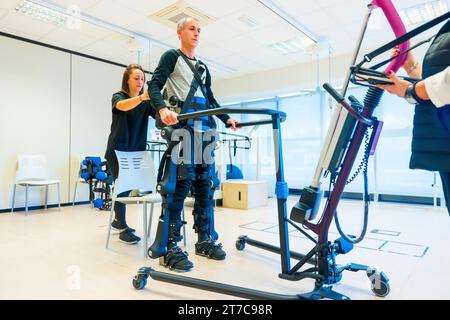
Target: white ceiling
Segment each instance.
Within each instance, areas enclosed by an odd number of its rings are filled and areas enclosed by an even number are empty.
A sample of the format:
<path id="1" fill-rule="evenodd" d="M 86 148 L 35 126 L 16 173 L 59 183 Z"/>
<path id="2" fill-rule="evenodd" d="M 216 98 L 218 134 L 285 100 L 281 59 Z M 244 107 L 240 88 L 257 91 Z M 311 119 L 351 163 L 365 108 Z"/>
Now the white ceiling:
<path id="1" fill-rule="evenodd" d="M 197 51 L 198 56 L 212 63 L 211 67 L 215 80 L 236 77 L 241 75 L 311 61 L 311 56 L 305 52 L 283 55 L 268 45 L 300 36 L 300 32 L 255 0 L 184 0 L 191 5 L 216 19 L 202 29 L 200 46 Z M 0 0 L 0 31 L 16 35 L 102 58 L 125 64 L 140 62 L 147 69 L 153 70 L 156 66 L 160 56 L 166 49 L 145 41 L 140 44 L 140 54 L 131 51 L 129 44 L 130 37 L 83 21 L 78 29 L 69 29 L 64 26 L 59 26 L 17 13 L 13 10 L 20 0 Z M 272 0 L 278 7 L 288 13 L 324 43 L 330 45 L 332 54 L 336 55 L 352 52 L 369 0 Z M 83 14 L 96 18 L 130 31 L 175 47 L 179 47 L 176 31 L 148 17 L 178 0 L 53 0 L 52 3 L 64 8 L 73 5 L 78 6 Z M 374 48 L 394 38 L 383 16 L 375 13 L 370 23 L 364 43 L 365 49 Z M 428 0 L 393 0 L 394 5 L 400 10 Z M 242 15 L 255 22 L 257 26 L 251 27 L 238 20 Z M 328 45 L 324 45 L 326 49 L 321 52 L 321 56 L 328 56 Z M 223 70 L 220 65 L 233 70 Z"/>

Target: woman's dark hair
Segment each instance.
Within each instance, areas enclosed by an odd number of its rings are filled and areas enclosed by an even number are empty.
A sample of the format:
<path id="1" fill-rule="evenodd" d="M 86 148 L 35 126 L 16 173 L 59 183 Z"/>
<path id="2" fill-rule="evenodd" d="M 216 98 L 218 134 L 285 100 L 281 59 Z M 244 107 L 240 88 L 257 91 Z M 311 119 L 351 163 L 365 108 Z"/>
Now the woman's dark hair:
<path id="1" fill-rule="evenodd" d="M 126 92 L 126 93 L 130 94 L 129 85 L 128 86 L 128 81 L 133 71 L 133 70 L 138 69 L 142 71 L 144 76 L 144 84 L 146 79 L 145 77 L 145 73 L 141 65 L 137 64 L 129 64 L 124 72 L 122 82 L 122 88 L 121 86 L 122 91 Z M 144 90 L 144 86 L 139 93 L 140 94 L 142 94 Z"/>

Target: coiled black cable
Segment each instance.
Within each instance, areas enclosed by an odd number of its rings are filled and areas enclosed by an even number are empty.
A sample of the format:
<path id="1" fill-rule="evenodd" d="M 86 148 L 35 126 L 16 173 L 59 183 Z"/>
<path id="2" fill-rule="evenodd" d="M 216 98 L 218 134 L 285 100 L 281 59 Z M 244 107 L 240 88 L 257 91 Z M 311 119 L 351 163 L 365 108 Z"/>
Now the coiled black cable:
<path id="1" fill-rule="evenodd" d="M 346 183 L 347 184 L 353 181 L 357 177 L 359 173 L 363 170 L 364 183 L 364 194 L 363 192 L 364 209 L 363 224 L 361 232 L 358 237 L 349 235 L 342 230 L 339 220 L 337 210 L 335 211 L 334 215 L 336 227 L 338 231 L 342 238 L 351 243 L 355 244 L 361 242 L 364 238 L 367 231 L 369 211 L 370 197 L 368 190 L 368 160 L 370 153 L 369 143 L 370 137 L 368 133 L 368 128 L 366 128 L 365 133 L 365 149 L 363 159 L 355 173 L 352 176 Z M 374 109 L 379 105 L 384 90 L 374 87 L 370 87 L 364 99 L 364 107 Z M 333 183 L 334 186 L 334 180 Z"/>

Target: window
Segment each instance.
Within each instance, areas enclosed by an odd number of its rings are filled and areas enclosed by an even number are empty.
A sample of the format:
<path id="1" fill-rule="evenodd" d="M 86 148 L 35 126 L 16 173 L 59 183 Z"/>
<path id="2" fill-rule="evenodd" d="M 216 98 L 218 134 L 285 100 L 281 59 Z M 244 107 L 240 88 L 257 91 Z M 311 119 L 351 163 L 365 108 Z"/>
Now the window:
<path id="1" fill-rule="evenodd" d="M 279 99 L 280 110 L 287 114 L 286 122 L 282 127 L 283 146 L 285 169 L 285 178 L 290 188 L 303 188 L 310 185 L 318 162 L 321 150 L 322 128 L 321 94 L 312 94 Z"/>

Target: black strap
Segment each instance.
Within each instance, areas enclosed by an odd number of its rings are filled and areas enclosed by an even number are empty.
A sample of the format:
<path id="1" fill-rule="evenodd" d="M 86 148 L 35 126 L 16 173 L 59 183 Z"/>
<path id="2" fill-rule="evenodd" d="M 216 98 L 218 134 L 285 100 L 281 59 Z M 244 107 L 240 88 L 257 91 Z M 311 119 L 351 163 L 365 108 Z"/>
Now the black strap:
<path id="1" fill-rule="evenodd" d="M 438 24 L 443 21 L 447 20 L 450 16 L 450 11 L 420 26 L 392 41 L 375 50 L 368 54 L 364 55 L 364 61 L 359 64 L 360 65 L 366 62 L 370 62 L 373 58 L 387 51 L 404 42 L 425 31 Z"/>
<path id="2" fill-rule="evenodd" d="M 185 101 L 183 107 L 183 111 L 187 111 L 192 104 L 192 99 L 197 89 L 193 90 L 193 88 L 198 88 L 199 85 L 201 87 L 200 88 L 206 101 L 207 108 L 212 107 L 208 98 L 208 96 L 206 88 L 203 82 L 199 73 L 190 62 L 188 58 L 184 55 L 180 49 L 178 49 L 178 51 L 181 56 L 189 67 L 193 73 L 194 77 L 193 81 L 191 85 L 191 89 L 190 94 L 192 90 L 193 91 L 192 96 L 188 96 Z M 209 123 L 210 127 L 216 127 L 216 126 L 215 122 L 211 116 L 209 116 Z M 193 107 L 195 110 L 195 103 Z M 205 71 L 206 73 L 206 68 Z"/>
<path id="3" fill-rule="evenodd" d="M 188 93 L 182 106 L 181 114 L 189 113 L 188 112 L 188 110 L 192 107 L 194 107 L 192 101 L 198 88 L 197 80 L 193 79 L 190 90 Z"/>
<path id="4" fill-rule="evenodd" d="M 431 41 L 436 35 L 436 34 L 429 38 L 418 43 L 406 50 L 399 52 L 397 55 L 383 61 L 369 68 L 375 70 L 388 63 L 400 56 L 405 54 L 414 49 L 422 45 Z"/>

